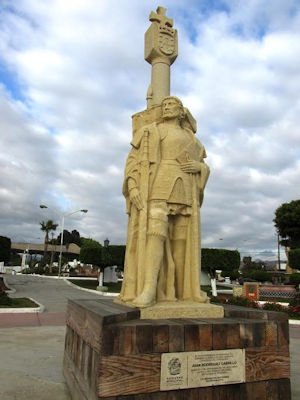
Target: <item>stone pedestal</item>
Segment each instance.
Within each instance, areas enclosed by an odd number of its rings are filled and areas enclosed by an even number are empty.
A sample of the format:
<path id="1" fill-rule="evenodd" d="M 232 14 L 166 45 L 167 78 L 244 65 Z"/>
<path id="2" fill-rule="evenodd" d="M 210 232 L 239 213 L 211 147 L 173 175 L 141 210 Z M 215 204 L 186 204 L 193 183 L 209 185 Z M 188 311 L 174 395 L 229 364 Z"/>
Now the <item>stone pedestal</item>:
<path id="1" fill-rule="evenodd" d="M 224 310 L 222 306 L 208 303 L 199 303 L 190 301 L 180 301 L 174 302 L 162 301 L 157 303 L 153 306 L 144 308 L 140 310 L 140 319 L 150 319 L 154 320 L 161 319 L 167 319 L 178 318 L 179 314 L 183 318 L 224 318 Z"/>
<path id="2" fill-rule="evenodd" d="M 232 306 L 224 307 L 225 318 L 204 318 L 164 319 L 156 320 L 140 319 L 140 311 L 113 303 L 110 299 L 86 300 L 69 301 L 67 316 L 67 327 L 64 360 L 64 374 L 73 400 L 125 400 L 200 399 L 281 400 L 291 400 L 290 385 L 289 336 L 287 316 L 280 313 L 259 311 Z M 244 372 L 244 382 L 234 384 L 224 383 L 211 386 L 194 387 L 174 390 L 161 390 L 161 369 L 162 359 L 177 353 L 182 356 L 205 351 L 208 356 L 217 350 L 233 354 L 232 349 L 242 349 L 245 363 Z M 179 366 L 173 363 L 175 370 Z"/>

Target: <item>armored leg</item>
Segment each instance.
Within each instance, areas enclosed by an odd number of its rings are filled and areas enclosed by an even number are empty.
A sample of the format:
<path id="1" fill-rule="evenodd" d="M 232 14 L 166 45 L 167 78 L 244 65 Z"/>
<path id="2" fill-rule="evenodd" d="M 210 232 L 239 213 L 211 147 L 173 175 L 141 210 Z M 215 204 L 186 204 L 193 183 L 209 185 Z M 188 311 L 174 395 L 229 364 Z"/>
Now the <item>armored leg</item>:
<path id="1" fill-rule="evenodd" d="M 150 205 L 149 210 L 149 215 L 146 250 L 145 265 L 145 277 L 143 290 L 141 294 L 134 300 L 133 305 L 140 307 L 146 307 L 155 303 L 156 297 L 157 283 L 159 271 L 161 266 L 164 253 L 164 243 L 167 235 L 168 223 L 167 209 L 165 202 L 156 202 Z"/>

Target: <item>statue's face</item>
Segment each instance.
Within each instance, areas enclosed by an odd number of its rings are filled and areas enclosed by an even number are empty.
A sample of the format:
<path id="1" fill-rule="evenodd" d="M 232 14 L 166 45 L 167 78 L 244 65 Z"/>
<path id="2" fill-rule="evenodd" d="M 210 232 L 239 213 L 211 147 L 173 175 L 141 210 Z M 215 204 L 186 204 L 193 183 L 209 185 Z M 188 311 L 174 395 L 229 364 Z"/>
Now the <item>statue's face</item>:
<path id="1" fill-rule="evenodd" d="M 165 119 L 170 119 L 179 118 L 182 111 L 182 108 L 180 104 L 175 100 L 171 98 L 163 101 L 162 106 L 162 117 Z"/>

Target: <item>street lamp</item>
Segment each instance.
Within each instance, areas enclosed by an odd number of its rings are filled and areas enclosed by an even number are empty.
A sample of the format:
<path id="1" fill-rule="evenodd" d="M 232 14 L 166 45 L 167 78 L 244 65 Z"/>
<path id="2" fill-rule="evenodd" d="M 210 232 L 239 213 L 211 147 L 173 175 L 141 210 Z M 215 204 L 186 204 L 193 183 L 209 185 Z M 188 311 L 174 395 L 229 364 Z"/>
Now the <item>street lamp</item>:
<path id="1" fill-rule="evenodd" d="M 61 273 L 62 255 L 63 240 L 64 222 L 65 218 L 70 216 L 78 212 L 87 213 L 88 211 L 87 209 L 83 209 L 77 210 L 73 212 L 67 214 L 63 214 L 54 209 L 51 208 L 43 204 L 41 204 L 40 207 L 42 209 L 48 208 L 49 209 L 56 213 L 58 215 L 59 215 L 62 220 L 61 223 L 61 238 L 60 245 L 59 264 L 58 277 L 60 277 Z"/>

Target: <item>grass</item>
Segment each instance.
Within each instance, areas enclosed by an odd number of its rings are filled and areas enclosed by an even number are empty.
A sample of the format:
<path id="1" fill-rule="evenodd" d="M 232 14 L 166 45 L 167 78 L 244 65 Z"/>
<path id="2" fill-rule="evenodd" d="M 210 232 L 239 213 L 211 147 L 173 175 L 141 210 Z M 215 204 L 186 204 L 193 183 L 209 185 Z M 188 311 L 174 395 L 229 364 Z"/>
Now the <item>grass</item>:
<path id="1" fill-rule="evenodd" d="M 77 280 L 69 279 L 70 282 L 78 286 L 88 289 L 96 290 L 96 289 L 98 285 L 98 281 L 96 280 Z"/>
<path id="2" fill-rule="evenodd" d="M 96 290 L 98 285 L 98 281 L 96 280 L 74 280 L 70 279 L 69 281 L 78 286 L 89 289 Z M 122 282 L 118 282 L 116 283 L 104 283 L 104 286 L 108 287 L 108 292 L 117 293 L 119 293 L 121 289 Z"/>
<path id="3" fill-rule="evenodd" d="M 0 305 L 0 308 L 31 308 L 33 307 L 36 308 L 40 306 L 28 298 L 11 298 L 11 304 L 9 305 Z"/>
<path id="4" fill-rule="evenodd" d="M 118 282 L 116 283 L 109 283 L 105 284 L 107 283 L 103 284 L 108 287 L 108 292 L 117 293 L 119 293 L 121 290 L 122 282 Z"/>

